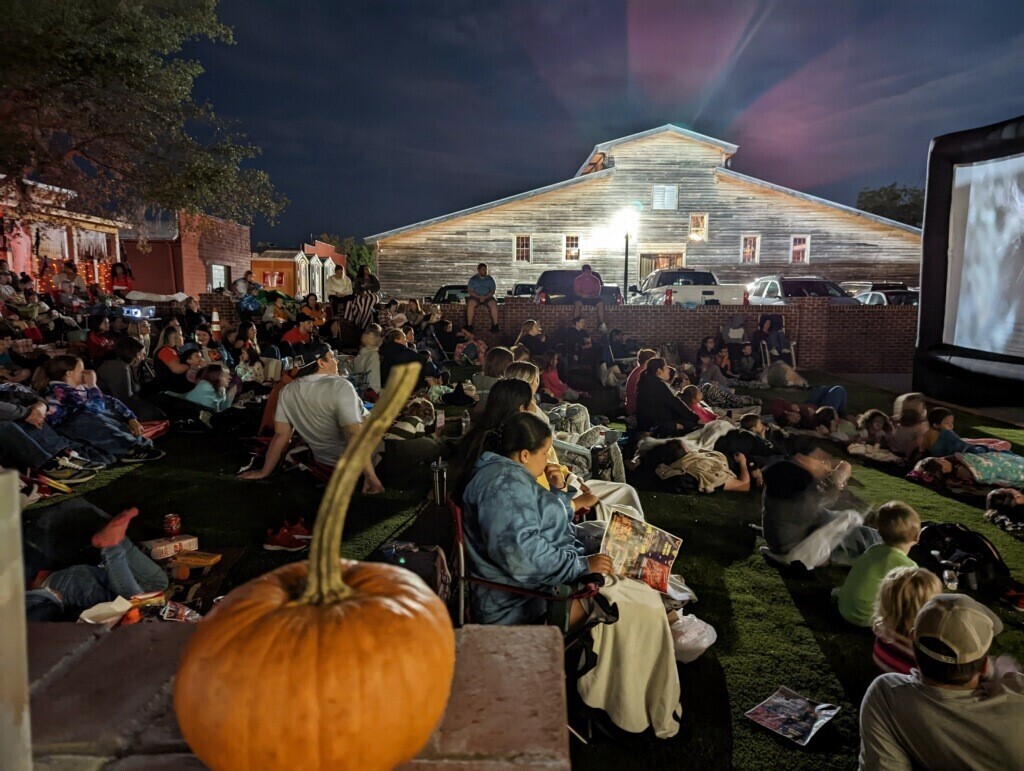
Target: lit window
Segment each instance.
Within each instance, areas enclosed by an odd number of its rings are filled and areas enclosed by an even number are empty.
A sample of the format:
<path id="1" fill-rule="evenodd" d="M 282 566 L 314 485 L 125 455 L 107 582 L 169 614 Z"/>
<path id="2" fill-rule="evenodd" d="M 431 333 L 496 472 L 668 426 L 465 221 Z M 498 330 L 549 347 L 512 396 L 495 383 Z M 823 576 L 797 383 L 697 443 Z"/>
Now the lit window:
<path id="1" fill-rule="evenodd" d="M 677 210 L 678 190 L 677 185 L 652 185 L 652 210 Z"/>
<path id="2" fill-rule="evenodd" d="M 810 236 L 802 235 L 795 235 L 791 237 L 791 264 L 800 264 L 807 263 L 809 259 Z"/>
<path id="3" fill-rule="evenodd" d="M 693 241 L 706 241 L 708 230 L 708 215 L 705 213 L 691 213 L 689 219 L 689 238 Z"/>
<path id="4" fill-rule="evenodd" d="M 565 235 L 565 247 L 564 252 L 565 256 L 565 260 L 578 261 L 580 258 L 579 236 L 575 236 Z"/>
<path id="5" fill-rule="evenodd" d="M 760 235 L 744 235 L 741 239 L 741 263 L 759 263 Z"/>
<path id="6" fill-rule="evenodd" d="M 520 235 L 515 237 L 515 261 L 531 262 L 531 236 L 527 235 Z"/>

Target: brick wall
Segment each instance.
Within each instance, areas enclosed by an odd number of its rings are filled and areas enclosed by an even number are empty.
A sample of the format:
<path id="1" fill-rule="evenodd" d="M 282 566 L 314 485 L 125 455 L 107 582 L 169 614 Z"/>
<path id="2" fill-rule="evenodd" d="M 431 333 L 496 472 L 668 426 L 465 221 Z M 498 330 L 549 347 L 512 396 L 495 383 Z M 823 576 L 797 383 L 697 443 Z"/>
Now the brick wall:
<path id="1" fill-rule="evenodd" d="M 833 306 L 828 309 L 828 370 L 835 372 L 886 373 L 908 373 L 912 371 L 913 358 L 917 342 L 917 308 L 906 306 Z"/>
<path id="2" fill-rule="evenodd" d="M 228 280 L 232 281 L 243 276 L 245 272 L 251 269 L 250 229 L 246 226 L 218 219 L 213 226 L 201 232 L 198 247 L 199 258 L 205 265 L 208 276 L 212 279 L 211 264 L 225 265 L 229 270 Z"/>
<path id="3" fill-rule="evenodd" d="M 798 363 L 801 369 L 815 369 L 836 372 L 883 373 L 911 373 L 916 342 L 917 309 L 909 306 L 832 306 L 823 298 L 798 300 L 785 308 L 786 327 L 790 337 L 797 342 Z M 630 336 L 650 345 L 681 344 L 688 357 L 694 355 L 702 338 L 728 325 L 734 314 L 744 314 L 748 331 L 752 334 L 763 308 L 755 306 L 708 306 L 687 310 L 680 307 L 652 307 L 631 306 L 606 309 L 608 328 L 621 328 Z M 511 345 L 526 319 L 538 320 L 551 337 L 558 338 L 571 321 L 574 309 L 571 305 L 539 306 L 527 299 L 511 298 L 500 306 L 500 333 L 490 334 L 488 316 L 476 318 L 478 335 L 490 345 Z M 235 304 L 230 295 L 203 293 L 199 296 L 201 308 L 208 313 L 217 308 L 223 330 L 239 324 Z M 465 305 L 441 305 L 442 315 L 458 327 L 465 322 Z M 183 313 L 183 305 L 157 303 L 157 315 L 165 319 L 170 314 Z M 593 311 L 584 309 L 590 330 L 597 326 Z"/>
<path id="4" fill-rule="evenodd" d="M 912 307 L 830 306 L 825 298 L 805 298 L 785 307 L 786 328 L 790 337 L 798 342 L 798 363 L 801 369 L 818 369 L 839 372 L 876 372 L 895 373 L 910 372 L 916 343 L 917 309 Z M 737 314 L 744 315 L 748 332 L 753 334 L 760 314 L 768 309 L 755 306 L 706 306 L 688 310 L 678 306 L 666 307 L 626 306 L 606 309 L 606 320 L 609 328 L 621 328 L 630 336 L 650 345 L 681 344 L 688 357 L 694 355 L 702 337 L 716 333 Z M 559 337 L 573 317 L 573 305 L 539 306 L 529 299 L 509 298 L 500 308 L 500 333 L 490 334 L 487 315 L 475 318 L 478 335 L 490 345 L 511 345 L 526 319 L 537 319 L 550 336 Z M 441 313 L 457 327 L 465 322 L 465 305 L 443 305 Z M 597 321 L 592 310 L 584 309 L 588 329 L 594 330 Z"/>

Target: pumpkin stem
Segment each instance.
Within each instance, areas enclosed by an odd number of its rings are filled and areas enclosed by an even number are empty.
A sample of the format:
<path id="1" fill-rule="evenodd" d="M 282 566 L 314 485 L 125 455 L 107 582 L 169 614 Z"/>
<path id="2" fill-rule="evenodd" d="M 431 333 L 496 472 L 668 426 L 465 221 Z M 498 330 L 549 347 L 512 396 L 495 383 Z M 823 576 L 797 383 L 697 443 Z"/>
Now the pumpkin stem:
<path id="1" fill-rule="evenodd" d="M 344 583 L 341 561 L 342 534 L 350 502 L 356 483 L 387 430 L 400 413 L 419 378 L 421 365 L 414 363 L 393 367 L 383 390 L 383 398 L 375 406 L 356 439 L 350 442 L 337 462 L 322 499 L 313 531 L 306 588 L 298 602 L 302 604 L 323 605 L 339 602 L 351 596 L 353 590 Z"/>

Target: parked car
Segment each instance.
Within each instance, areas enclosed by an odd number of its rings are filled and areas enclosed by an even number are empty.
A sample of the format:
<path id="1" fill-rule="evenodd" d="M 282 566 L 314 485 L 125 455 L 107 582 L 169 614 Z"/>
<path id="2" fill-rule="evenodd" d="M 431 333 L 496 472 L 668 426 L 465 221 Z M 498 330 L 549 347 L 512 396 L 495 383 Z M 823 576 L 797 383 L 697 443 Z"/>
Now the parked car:
<path id="1" fill-rule="evenodd" d="M 790 277 L 779 275 L 758 277 L 750 294 L 749 300 L 751 305 L 786 305 L 792 298 L 813 297 L 824 297 L 829 299 L 831 304 L 842 305 L 855 305 L 858 301 L 849 295 L 836 283 L 817 276 Z"/>
<path id="2" fill-rule="evenodd" d="M 433 304 L 448 303 L 457 303 L 464 302 L 469 296 L 468 287 L 465 283 L 461 285 L 445 285 L 438 289 L 432 299 Z"/>
<path id="3" fill-rule="evenodd" d="M 512 289 L 506 291 L 506 295 L 513 297 L 533 297 L 535 293 L 535 285 L 530 283 L 516 283 Z"/>
<path id="4" fill-rule="evenodd" d="M 861 293 L 856 295 L 855 299 L 866 305 L 906 305 L 917 306 L 919 303 L 919 292 L 905 289 L 900 290 L 893 290 L 871 291 Z"/>
<path id="5" fill-rule="evenodd" d="M 842 282 L 838 285 L 853 297 L 861 293 L 872 291 L 899 290 L 904 290 L 908 289 L 907 284 L 900 282 L 884 282 L 862 281 L 848 281 Z"/>
<path id="6" fill-rule="evenodd" d="M 539 304 L 574 304 L 573 285 L 575 280 L 583 271 L 560 269 L 544 271 L 538 279 L 534 293 L 535 301 Z M 601 296 L 607 306 L 624 304 L 621 289 L 617 285 L 604 283 Z M 600 278 L 599 272 L 594 270 L 594 274 Z"/>
<path id="7" fill-rule="evenodd" d="M 747 290 L 743 284 L 719 284 L 714 272 L 684 268 L 673 268 L 653 271 L 638 286 L 629 287 L 628 305 L 666 305 L 671 290 L 672 305 L 703 304 L 743 305 L 747 298 Z"/>

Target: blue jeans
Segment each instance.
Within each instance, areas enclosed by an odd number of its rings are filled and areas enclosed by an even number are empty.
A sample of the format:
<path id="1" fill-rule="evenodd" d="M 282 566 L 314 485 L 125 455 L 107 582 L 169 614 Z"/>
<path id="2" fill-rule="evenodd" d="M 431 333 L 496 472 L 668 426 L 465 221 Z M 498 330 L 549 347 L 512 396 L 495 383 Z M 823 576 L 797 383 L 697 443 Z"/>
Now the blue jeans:
<path id="1" fill-rule="evenodd" d="M 55 453 L 49 452 L 27 433 L 21 424 L 11 421 L 1 421 L 0 426 L 0 464 L 13 467 L 20 467 L 39 468 L 47 463 Z"/>
<path id="2" fill-rule="evenodd" d="M 168 580 L 164 570 L 140 551 L 127 537 L 119 544 L 101 549 L 103 562 L 102 566 L 76 565 L 55 572 L 46 579 L 43 588 L 28 592 L 27 604 L 33 608 L 46 607 L 44 603 L 56 603 L 62 611 L 73 609 L 78 611 L 120 596 L 127 598 L 147 592 L 167 589 Z"/>
<path id="3" fill-rule="evenodd" d="M 820 386 L 810 391 L 807 398 L 806 403 L 813 404 L 818 407 L 822 407 L 829 406 L 835 408 L 840 417 L 845 417 L 846 413 L 848 395 L 844 387 L 840 386 Z"/>
<path id="4" fill-rule="evenodd" d="M 879 532 L 871 527 L 861 525 L 853 528 L 845 535 L 843 539 L 832 551 L 830 557 L 833 563 L 847 566 L 852 564 L 854 560 L 865 552 L 872 546 L 882 542 Z"/>
<path id="5" fill-rule="evenodd" d="M 130 453 L 137 448 L 150 448 L 153 442 L 143 437 L 133 437 L 119 417 L 107 412 L 95 412 L 82 410 L 60 425 L 58 430 L 64 436 L 92 447 L 110 458 L 109 463 Z"/>
<path id="6" fill-rule="evenodd" d="M 767 342 L 770 350 L 776 350 L 781 352 L 786 351 L 791 347 L 787 336 L 784 330 L 772 330 L 767 333 Z"/>

